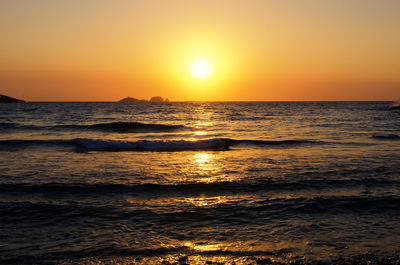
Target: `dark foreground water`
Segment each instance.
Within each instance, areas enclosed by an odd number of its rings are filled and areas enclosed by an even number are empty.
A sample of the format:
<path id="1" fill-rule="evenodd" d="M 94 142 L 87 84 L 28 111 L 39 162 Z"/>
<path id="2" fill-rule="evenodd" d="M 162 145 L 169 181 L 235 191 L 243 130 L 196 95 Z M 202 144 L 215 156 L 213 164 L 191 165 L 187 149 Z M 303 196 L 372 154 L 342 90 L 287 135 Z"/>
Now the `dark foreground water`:
<path id="1" fill-rule="evenodd" d="M 307 103 L 34 103 L 0 104 L 0 263 L 82 263 L 131 263 L 142 264 L 177 263 L 266 264 L 272 262 L 376 263 L 396 263 L 400 254 L 400 110 L 389 110 L 389 102 L 313 102 Z"/>

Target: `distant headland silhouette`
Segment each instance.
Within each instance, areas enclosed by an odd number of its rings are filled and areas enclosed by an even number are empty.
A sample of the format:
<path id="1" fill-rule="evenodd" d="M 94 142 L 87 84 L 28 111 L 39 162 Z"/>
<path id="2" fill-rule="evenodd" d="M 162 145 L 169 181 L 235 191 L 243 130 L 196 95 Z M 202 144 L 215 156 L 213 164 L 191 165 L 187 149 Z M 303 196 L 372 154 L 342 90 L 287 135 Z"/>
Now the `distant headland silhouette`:
<path id="1" fill-rule="evenodd" d="M 10 103 L 25 102 L 25 101 L 18 99 L 3 95 L 0 95 L 0 103 Z"/>
<path id="2" fill-rule="evenodd" d="M 167 97 L 165 100 L 161 97 L 159 96 L 155 96 L 151 98 L 149 99 L 151 100 L 140 99 L 129 97 L 124 98 L 119 101 L 120 102 L 128 103 L 137 102 L 169 102 L 169 100 Z"/>

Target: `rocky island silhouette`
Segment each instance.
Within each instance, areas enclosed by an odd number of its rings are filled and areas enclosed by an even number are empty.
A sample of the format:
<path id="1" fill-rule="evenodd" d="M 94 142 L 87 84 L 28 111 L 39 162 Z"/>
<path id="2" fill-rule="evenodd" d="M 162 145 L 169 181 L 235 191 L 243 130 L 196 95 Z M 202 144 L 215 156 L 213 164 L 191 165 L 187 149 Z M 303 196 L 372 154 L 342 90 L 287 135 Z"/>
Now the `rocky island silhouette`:
<path id="1" fill-rule="evenodd" d="M 155 96 L 151 98 L 149 99 L 151 100 L 139 99 L 131 97 L 127 97 L 120 100 L 119 102 L 128 103 L 145 102 L 169 102 L 169 100 L 167 97 L 165 100 L 161 97 L 159 96 Z"/>
<path id="2" fill-rule="evenodd" d="M 12 103 L 25 102 L 25 101 L 18 99 L 3 95 L 0 95 L 0 103 Z"/>

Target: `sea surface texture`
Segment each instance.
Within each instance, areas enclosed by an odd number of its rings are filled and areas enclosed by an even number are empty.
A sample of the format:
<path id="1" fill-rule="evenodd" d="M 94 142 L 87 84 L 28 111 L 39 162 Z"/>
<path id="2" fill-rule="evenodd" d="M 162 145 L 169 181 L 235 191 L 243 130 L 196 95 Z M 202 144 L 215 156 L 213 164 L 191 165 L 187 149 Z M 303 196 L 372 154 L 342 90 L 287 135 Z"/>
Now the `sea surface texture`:
<path id="1" fill-rule="evenodd" d="M 257 264 L 320 261 L 324 263 L 392 263 L 399 262 L 400 240 L 400 110 L 389 110 L 390 102 L 217 102 L 213 103 L 26 103 L 0 104 L 0 264 L 82 263 L 186 264 Z"/>

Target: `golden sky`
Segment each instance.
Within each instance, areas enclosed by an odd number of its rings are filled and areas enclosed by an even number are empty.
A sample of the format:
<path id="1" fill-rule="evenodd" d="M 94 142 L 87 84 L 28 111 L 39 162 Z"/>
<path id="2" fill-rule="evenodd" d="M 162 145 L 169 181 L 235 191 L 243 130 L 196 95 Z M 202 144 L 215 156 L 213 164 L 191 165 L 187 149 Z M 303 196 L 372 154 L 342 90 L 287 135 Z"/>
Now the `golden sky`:
<path id="1" fill-rule="evenodd" d="M 2 0 L 0 6 L 0 93 L 32 101 L 115 101 L 127 96 L 146 99 L 158 95 L 174 101 L 189 100 L 291 101 L 296 100 L 395 100 L 400 99 L 400 0 L 334 0 L 330 1 L 264 0 L 204 0 L 200 1 L 180 0 L 112 0 Z M 192 62 L 200 57 L 212 63 L 213 71 L 210 77 L 203 79 L 195 79 L 189 70 Z"/>

